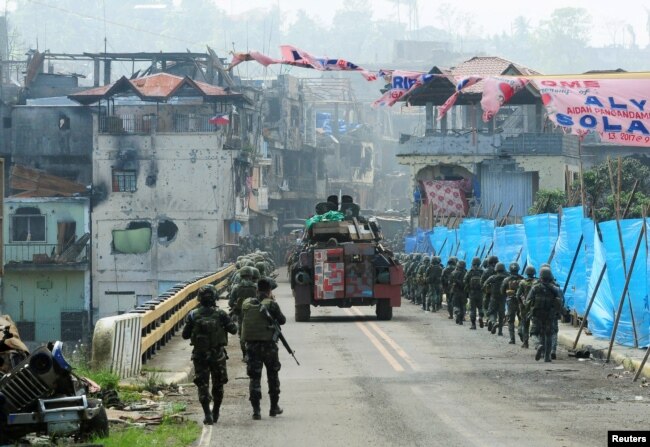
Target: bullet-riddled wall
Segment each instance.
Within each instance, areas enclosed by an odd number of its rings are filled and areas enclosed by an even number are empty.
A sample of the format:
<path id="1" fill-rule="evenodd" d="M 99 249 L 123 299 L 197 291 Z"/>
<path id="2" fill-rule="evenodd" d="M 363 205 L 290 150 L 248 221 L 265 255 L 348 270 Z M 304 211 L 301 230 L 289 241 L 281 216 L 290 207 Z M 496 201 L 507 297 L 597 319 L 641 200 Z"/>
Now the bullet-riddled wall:
<path id="1" fill-rule="evenodd" d="M 98 306 L 96 318 L 127 311 L 137 304 L 153 297 L 175 283 L 208 271 L 215 271 L 221 264 L 221 248 L 224 243 L 226 220 L 233 218 L 232 151 L 223 150 L 224 131 L 216 129 L 210 132 L 189 132 L 151 133 L 147 135 L 123 135 L 95 134 L 93 165 L 95 188 L 101 189 L 101 196 L 93 210 L 93 292 Z"/>

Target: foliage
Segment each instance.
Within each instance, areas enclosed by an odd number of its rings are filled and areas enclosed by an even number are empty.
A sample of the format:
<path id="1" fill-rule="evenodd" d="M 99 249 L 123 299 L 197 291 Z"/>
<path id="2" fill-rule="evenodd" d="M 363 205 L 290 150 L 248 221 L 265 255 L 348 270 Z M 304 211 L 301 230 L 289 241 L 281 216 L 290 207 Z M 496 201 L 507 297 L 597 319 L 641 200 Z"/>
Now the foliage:
<path id="1" fill-rule="evenodd" d="M 119 383 L 120 377 L 116 374 L 107 369 L 96 370 L 86 367 L 75 367 L 73 370 L 77 375 L 88 378 L 100 385 L 103 390 L 112 390 L 117 388 Z"/>
<path id="2" fill-rule="evenodd" d="M 618 188 L 618 162 L 612 159 L 611 164 L 612 177 L 610 177 L 610 169 L 606 161 L 583 173 L 584 186 L 587 202 L 592 209 L 598 221 L 616 218 L 616 198 L 615 193 Z M 639 181 L 636 194 L 626 217 L 641 217 L 643 213 L 643 206 L 647 207 L 650 194 L 650 168 L 637 159 L 629 157 L 622 160 L 621 167 L 621 187 L 620 210 L 622 215 L 629 200 L 635 181 Z M 612 190 L 612 180 L 614 184 L 614 190 Z"/>
<path id="3" fill-rule="evenodd" d="M 94 443 L 102 445 L 105 447 L 120 447 L 124 446 L 135 447 L 154 447 L 158 446 L 173 447 L 184 447 L 190 445 L 195 442 L 201 432 L 201 428 L 194 422 L 182 421 L 184 422 L 176 422 L 173 418 L 167 417 L 163 417 L 163 422 L 152 429 L 144 429 L 137 427 L 133 427 L 123 430 L 112 428 L 111 435 L 106 438 L 100 438 L 93 440 Z"/>
<path id="4" fill-rule="evenodd" d="M 562 206 L 566 206 L 567 201 L 566 194 L 560 189 L 554 190 L 542 189 L 537 192 L 533 205 L 529 210 L 529 214 L 557 213 L 559 208 Z"/>

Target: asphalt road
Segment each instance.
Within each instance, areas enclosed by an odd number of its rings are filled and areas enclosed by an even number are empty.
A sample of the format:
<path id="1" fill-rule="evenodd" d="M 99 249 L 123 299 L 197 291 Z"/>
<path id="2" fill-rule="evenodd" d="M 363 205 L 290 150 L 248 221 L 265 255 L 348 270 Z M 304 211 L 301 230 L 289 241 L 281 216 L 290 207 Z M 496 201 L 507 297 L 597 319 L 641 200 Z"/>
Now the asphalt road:
<path id="1" fill-rule="evenodd" d="M 293 318 L 293 302 L 289 285 L 283 281 L 274 292 L 288 320 L 284 333 L 300 361 L 301 367 L 281 348 L 281 405 L 286 411 L 276 418 L 269 417 L 265 378 L 263 382 L 262 421 L 252 421 L 248 394 L 248 381 L 235 336 L 230 342 L 229 381 L 219 423 L 203 434 L 204 445 L 325 446 L 565 446 L 607 446 L 607 430 L 649 430 L 650 389 L 633 383 L 628 373 L 595 360 L 577 361 L 560 348 L 557 360 L 550 364 L 533 360 L 533 352 L 508 343 L 508 338 L 489 334 L 487 329 L 469 331 L 469 325 L 460 326 L 447 319 L 447 312 L 426 313 L 407 302 L 395 310 L 392 321 L 376 321 L 373 308 L 312 308 L 312 320 L 308 323 L 296 323 Z"/>

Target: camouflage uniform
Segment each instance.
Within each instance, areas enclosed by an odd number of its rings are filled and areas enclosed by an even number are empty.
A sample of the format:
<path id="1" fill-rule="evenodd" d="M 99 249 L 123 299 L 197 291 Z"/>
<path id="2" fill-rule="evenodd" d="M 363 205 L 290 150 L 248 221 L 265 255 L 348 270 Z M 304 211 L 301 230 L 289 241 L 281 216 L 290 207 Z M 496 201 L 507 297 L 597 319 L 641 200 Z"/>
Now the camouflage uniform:
<path id="1" fill-rule="evenodd" d="M 476 321 L 477 311 L 478 309 L 479 321 L 479 326 L 483 328 L 483 320 L 484 314 L 482 306 L 482 297 L 481 278 L 483 271 L 480 267 L 480 258 L 475 258 L 472 262 L 472 267 L 466 274 L 464 280 L 465 289 L 468 295 L 470 306 L 470 315 L 471 325 L 470 329 L 476 329 Z"/>
<path id="2" fill-rule="evenodd" d="M 543 355 L 546 362 L 551 362 L 552 337 L 553 333 L 553 323 L 561 309 L 561 300 L 557 288 L 552 285 L 552 275 L 550 269 L 545 267 L 540 270 L 540 279 L 531 289 L 527 297 L 528 304 L 531 310 L 531 328 L 530 333 L 534 337 L 536 348 L 535 360 L 539 360 Z"/>
<path id="3" fill-rule="evenodd" d="M 429 288 L 429 293 L 427 301 L 427 307 L 431 312 L 435 312 L 441 308 L 442 296 L 442 276 L 443 270 L 440 264 L 440 258 L 434 255 L 430 266 L 426 274 Z"/>
<path id="4" fill-rule="evenodd" d="M 536 281 L 535 274 L 536 272 L 534 267 L 528 266 L 525 271 L 527 277 L 520 281 L 515 296 L 519 303 L 520 312 L 519 335 L 522 342 L 522 348 L 529 348 L 530 313 L 530 309 L 529 304 L 526 299 L 530 290 Z"/>
<path id="5" fill-rule="evenodd" d="M 260 290 L 257 297 L 246 299 L 242 306 L 242 337 L 245 341 L 248 360 L 247 365 L 247 373 L 250 379 L 249 389 L 251 402 L 254 412 L 253 419 L 260 419 L 261 382 L 262 368 L 266 367 L 269 394 L 271 403 L 271 409 L 270 416 L 283 412 L 278 406 L 280 391 L 280 383 L 278 373 L 282 367 L 279 359 L 277 341 L 273 340 L 274 331 L 260 311 L 260 306 L 265 306 L 273 318 L 281 325 L 285 324 L 286 319 L 270 292 Z"/>
<path id="6" fill-rule="evenodd" d="M 418 288 L 418 292 L 416 295 L 416 304 L 421 304 L 423 310 L 426 310 L 426 304 L 427 296 L 429 292 L 429 286 L 426 274 L 429 268 L 430 264 L 430 260 L 428 256 L 425 256 L 417 271 L 416 277 L 417 277 Z"/>
<path id="7" fill-rule="evenodd" d="M 488 263 L 481 277 L 481 283 L 483 286 L 489 277 L 495 274 L 495 266 L 498 262 L 498 258 L 495 256 L 490 256 L 488 259 Z M 489 307 L 490 300 L 490 296 L 491 290 L 486 290 L 488 291 L 484 291 L 482 307 L 485 315 L 487 315 Z"/>
<path id="8" fill-rule="evenodd" d="M 453 299 L 453 310 L 456 324 L 463 325 L 467 301 L 467 296 L 464 285 L 464 278 L 466 274 L 465 261 L 463 260 L 459 260 L 456 267 L 451 276 L 450 283 L 450 287 Z"/>
<path id="9" fill-rule="evenodd" d="M 498 330 L 498 335 L 502 335 L 502 329 L 505 317 L 505 295 L 501 292 L 501 287 L 504 280 L 508 275 L 505 271 L 505 267 L 502 263 L 498 263 L 495 268 L 495 273 L 487 279 L 482 288 L 490 294 L 490 301 L 487 314 L 488 318 L 488 327 L 493 335 Z"/>
<path id="10" fill-rule="evenodd" d="M 521 310 L 519 306 L 519 302 L 516 296 L 516 292 L 523 277 L 519 273 L 519 265 L 513 262 L 510 266 L 510 276 L 505 279 L 502 284 L 501 291 L 506 297 L 506 313 L 510 339 L 509 344 L 515 344 L 515 319 L 517 318 L 521 326 L 522 323 Z"/>
<path id="11" fill-rule="evenodd" d="M 240 345 L 244 359 L 246 358 L 244 341 L 241 337 L 241 310 L 243 302 L 246 298 L 255 297 L 257 293 L 257 289 L 256 284 L 253 280 L 253 269 L 249 267 L 243 267 L 240 271 L 240 281 L 232 290 L 229 299 L 231 314 L 239 324 L 238 329 L 239 327 L 238 333 L 240 337 Z"/>
<path id="12" fill-rule="evenodd" d="M 192 339 L 193 350 L 191 358 L 194 366 L 195 377 L 193 382 L 197 385 L 199 401 L 203 408 L 205 417 L 204 423 L 209 425 L 218 420 L 220 407 L 224 393 L 223 387 L 228 381 L 226 362 L 227 355 L 224 347 L 228 344 L 226 332 L 233 334 L 237 333 L 237 326 L 230 318 L 226 312 L 215 307 L 216 291 L 214 297 L 211 302 L 202 299 L 200 307 L 193 310 L 187 315 L 182 333 L 182 339 Z M 215 403 L 210 413 L 209 405 L 211 397 Z M 209 389 L 210 377 L 212 377 L 212 396 Z M 203 286 L 198 293 L 207 295 Z"/>
<path id="13" fill-rule="evenodd" d="M 453 305 L 451 291 L 451 284 L 450 282 L 452 274 L 455 269 L 458 260 L 454 257 L 450 257 L 448 261 L 446 266 L 443 271 L 441 280 L 443 291 L 445 295 L 447 304 L 448 314 L 449 314 L 448 318 L 453 320 Z"/>

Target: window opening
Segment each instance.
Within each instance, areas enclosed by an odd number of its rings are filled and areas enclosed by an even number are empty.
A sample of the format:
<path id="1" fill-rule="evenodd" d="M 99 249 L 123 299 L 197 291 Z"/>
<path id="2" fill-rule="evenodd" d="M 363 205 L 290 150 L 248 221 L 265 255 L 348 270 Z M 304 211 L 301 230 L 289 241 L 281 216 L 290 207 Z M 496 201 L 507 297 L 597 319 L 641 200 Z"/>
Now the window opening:
<path id="1" fill-rule="evenodd" d="M 62 130 L 69 130 L 70 128 L 70 118 L 64 115 L 61 115 L 59 118 L 59 129 Z"/>
<path id="2" fill-rule="evenodd" d="M 11 242 L 46 242 L 45 221 L 45 216 L 40 214 L 40 209 L 33 207 L 18 208 L 13 216 L 11 216 Z"/>
<path id="3" fill-rule="evenodd" d="M 137 179 L 135 170 L 123 170 L 113 169 L 112 174 L 112 192 L 136 192 L 136 183 Z"/>

